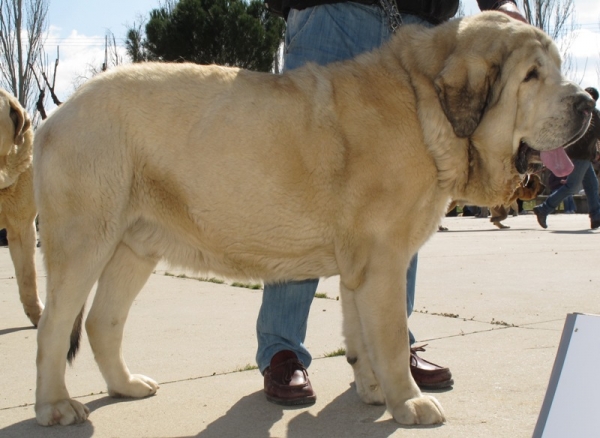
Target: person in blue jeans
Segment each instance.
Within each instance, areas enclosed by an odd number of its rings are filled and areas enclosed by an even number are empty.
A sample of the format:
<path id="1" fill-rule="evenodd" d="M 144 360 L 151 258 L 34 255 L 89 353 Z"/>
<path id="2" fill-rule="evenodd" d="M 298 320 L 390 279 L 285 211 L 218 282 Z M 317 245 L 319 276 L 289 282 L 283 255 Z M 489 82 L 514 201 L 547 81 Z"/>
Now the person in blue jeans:
<path id="1" fill-rule="evenodd" d="M 377 48 L 386 42 L 392 34 L 389 17 L 377 0 L 360 0 L 356 2 L 333 0 L 283 0 L 282 14 L 287 18 L 284 59 L 284 70 L 292 70 L 310 62 L 322 65 L 355 57 L 361 53 Z M 316 402 L 316 395 L 310 383 L 306 369 L 310 366 L 312 358 L 304 344 L 310 307 L 316 291 L 319 279 L 272 284 L 265 284 L 262 304 L 257 323 L 258 349 L 256 359 L 260 370 L 264 377 L 264 390 L 268 401 L 283 405 L 295 405 L 310 404 Z M 419 23 L 428 26 L 433 26 L 454 16 L 458 8 L 459 0 L 434 0 L 427 2 L 416 0 L 397 0 L 402 24 Z M 411 347 L 411 371 L 416 382 L 422 389 L 438 389 L 450 387 L 453 383 L 452 376 L 448 368 L 439 366 L 420 358 L 416 353 L 424 349 Z M 526 22 L 513 1 L 478 0 L 480 9 L 498 9 Z M 407 314 L 411 313 L 414 305 L 417 259 L 415 254 L 407 272 Z M 409 332 L 411 346 L 415 341 L 414 336 Z"/>
<path id="2" fill-rule="evenodd" d="M 550 190 L 550 194 L 552 195 L 566 183 L 566 180 L 567 179 L 555 176 L 552 172 L 549 172 L 548 177 L 548 187 Z M 576 207 L 575 202 L 572 195 L 568 195 L 563 201 L 564 213 L 569 214 L 576 213 Z"/>
<path id="3" fill-rule="evenodd" d="M 589 216 L 591 223 L 591 229 L 596 229 L 600 227 L 600 205 L 598 180 L 592 162 L 598 153 L 597 148 L 597 143 L 600 139 L 600 113 L 597 108 L 593 108 L 591 124 L 584 135 L 577 141 L 566 149 L 567 154 L 573 163 L 574 169 L 567 177 L 565 183 L 547 198 L 545 202 L 537 206 L 533 210 L 541 227 L 547 229 L 547 216 L 555 210 L 565 198 L 576 193 L 580 183 L 582 185 L 587 199 Z M 590 87 L 585 89 L 596 102 L 599 96 L 597 89 Z"/>

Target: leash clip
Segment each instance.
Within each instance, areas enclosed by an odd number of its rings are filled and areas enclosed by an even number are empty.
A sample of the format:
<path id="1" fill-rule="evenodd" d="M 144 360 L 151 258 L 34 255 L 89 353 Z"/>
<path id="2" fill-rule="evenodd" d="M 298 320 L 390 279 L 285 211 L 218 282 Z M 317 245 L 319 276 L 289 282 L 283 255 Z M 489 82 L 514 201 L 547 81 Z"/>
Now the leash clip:
<path id="1" fill-rule="evenodd" d="M 397 7 L 395 0 L 378 0 L 380 5 L 388 19 L 390 32 L 394 33 L 402 24 L 402 19 Z"/>

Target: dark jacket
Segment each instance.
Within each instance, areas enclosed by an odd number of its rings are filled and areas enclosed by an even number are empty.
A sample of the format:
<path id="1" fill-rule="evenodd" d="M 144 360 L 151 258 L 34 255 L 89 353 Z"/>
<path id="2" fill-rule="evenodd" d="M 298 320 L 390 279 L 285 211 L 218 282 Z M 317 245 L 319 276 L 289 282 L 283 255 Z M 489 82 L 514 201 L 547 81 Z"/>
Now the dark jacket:
<path id="1" fill-rule="evenodd" d="M 456 14 L 459 4 L 459 0 L 396 0 L 398 8 L 401 13 L 406 13 L 416 15 L 434 24 L 438 24 L 451 18 Z M 286 18 L 290 9 L 296 9 L 300 10 L 317 5 L 343 2 L 347 0 L 283 0 L 282 5 L 284 17 Z M 499 5 L 507 1 L 489 0 L 477 0 L 481 10 L 490 10 L 494 9 Z M 353 0 L 359 3 L 368 4 L 374 4 L 379 2 L 376 0 Z"/>
<path id="2" fill-rule="evenodd" d="M 591 123 L 586 132 L 580 139 L 570 146 L 566 148 L 567 155 L 572 159 L 589 160 L 594 160 L 597 153 L 596 149 L 597 147 L 597 143 L 600 139 L 600 113 L 598 109 L 594 109 L 592 115 Z"/>

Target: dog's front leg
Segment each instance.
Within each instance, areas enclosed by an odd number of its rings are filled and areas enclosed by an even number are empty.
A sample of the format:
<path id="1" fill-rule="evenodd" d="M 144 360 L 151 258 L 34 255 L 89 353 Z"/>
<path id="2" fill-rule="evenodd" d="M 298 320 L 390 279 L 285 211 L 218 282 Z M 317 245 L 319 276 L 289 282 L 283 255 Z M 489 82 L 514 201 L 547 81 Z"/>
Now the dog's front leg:
<path id="1" fill-rule="evenodd" d="M 9 242 L 9 251 L 14 265 L 16 278 L 18 285 L 20 298 L 25 312 L 34 326 L 38 325 L 44 307 L 38 295 L 35 260 L 36 236 L 35 225 L 32 217 L 31 222 L 23 224 L 11 224 L 7 226 L 7 235 Z"/>
<path id="2" fill-rule="evenodd" d="M 368 403 L 376 402 L 383 395 L 388 408 L 396 421 L 402 424 L 433 424 L 442 423 L 445 419 L 439 402 L 434 398 L 422 395 L 410 372 L 410 352 L 408 340 L 406 301 L 406 274 L 409 258 L 388 245 L 383 245 L 372 252 L 364 271 L 364 280 L 353 290 L 342 287 L 342 294 L 344 318 L 344 328 L 348 350 L 347 355 L 354 368 L 357 388 L 362 399 Z"/>
<path id="3" fill-rule="evenodd" d="M 353 367 L 356 389 L 362 401 L 368 404 L 381 405 L 385 403 L 385 397 L 374 373 L 362 335 L 362 329 L 358 312 L 354 298 L 354 291 L 350 290 L 340 281 L 340 290 L 343 315 L 343 331 L 346 343 L 346 358 L 349 364 Z"/>

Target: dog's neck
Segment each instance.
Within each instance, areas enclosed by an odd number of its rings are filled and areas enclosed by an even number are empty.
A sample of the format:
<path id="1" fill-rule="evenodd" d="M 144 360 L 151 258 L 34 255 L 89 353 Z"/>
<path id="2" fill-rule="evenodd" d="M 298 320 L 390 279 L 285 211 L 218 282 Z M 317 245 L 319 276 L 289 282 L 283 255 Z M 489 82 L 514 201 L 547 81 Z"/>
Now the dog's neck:
<path id="1" fill-rule="evenodd" d="M 493 152 L 502 146 L 490 144 L 497 140 L 486 138 L 488 148 L 480 148 L 472 136 L 468 138 L 461 138 L 457 136 L 450 122 L 444 113 L 435 85 L 435 80 L 445 67 L 446 60 L 456 49 L 452 42 L 439 38 L 442 34 L 422 26 L 406 26 L 398 31 L 382 51 L 389 51 L 389 56 L 393 56 L 404 71 L 408 71 L 417 102 L 417 113 L 422 126 L 434 126 L 438 129 L 423 129 L 424 140 L 437 166 L 439 188 L 452 199 L 466 201 L 475 205 L 492 206 L 501 204 L 503 200 L 509 199 L 520 180 L 511 161 L 498 163 Z M 504 182 L 499 185 L 489 184 L 500 175 L 504 175 Z M 460 19 L 443 25 L 458 27 Z"/>
<path id="2" fill-rule="evenodd" d="M 469 152 L 469 175 L 468 180 L 461 192 L 456 194 L 457 198 L 466 200 L 476 205 L 494 207 L 492 206 L 507 204 L 514 191 L 521 181 L 521 176 L 514 169 L 514 165 L 511 160 L 498 163 L 494 160 L 486 157 L 485 150 L 480 150 L 470 141 Z M 492 180 L 491 175 L 504 175 L 504 179 L 503 183 L 498 185 L 490 184 Z M 496 163 L 496 168 L 490 168 Z"/>
<path id="3" fill-rule="evenodd" d="M 408 72 L 417 105 L 417 113 L 422 127 L 434 126 L 438 129 L 423 129 L 424 141 L 436 165 L 438 173 L 438 187 L 450 197 L 455 196 L 459 193 L 464 193 L 471 177 L 472 170 L 468 164 L 470 160 L 470 144 L 468 139 L 457 137 L 441 106 L 433 81 L 443 68 L 445 60 L 453 50 L 452 46 L 446 41 L 436 39 L 436 33 L 425 27 L 416 25 L 403 27 L 382 50 L 384 54 L 383 59 L 392 58 L 396 61 L 396 68 Z"/>

